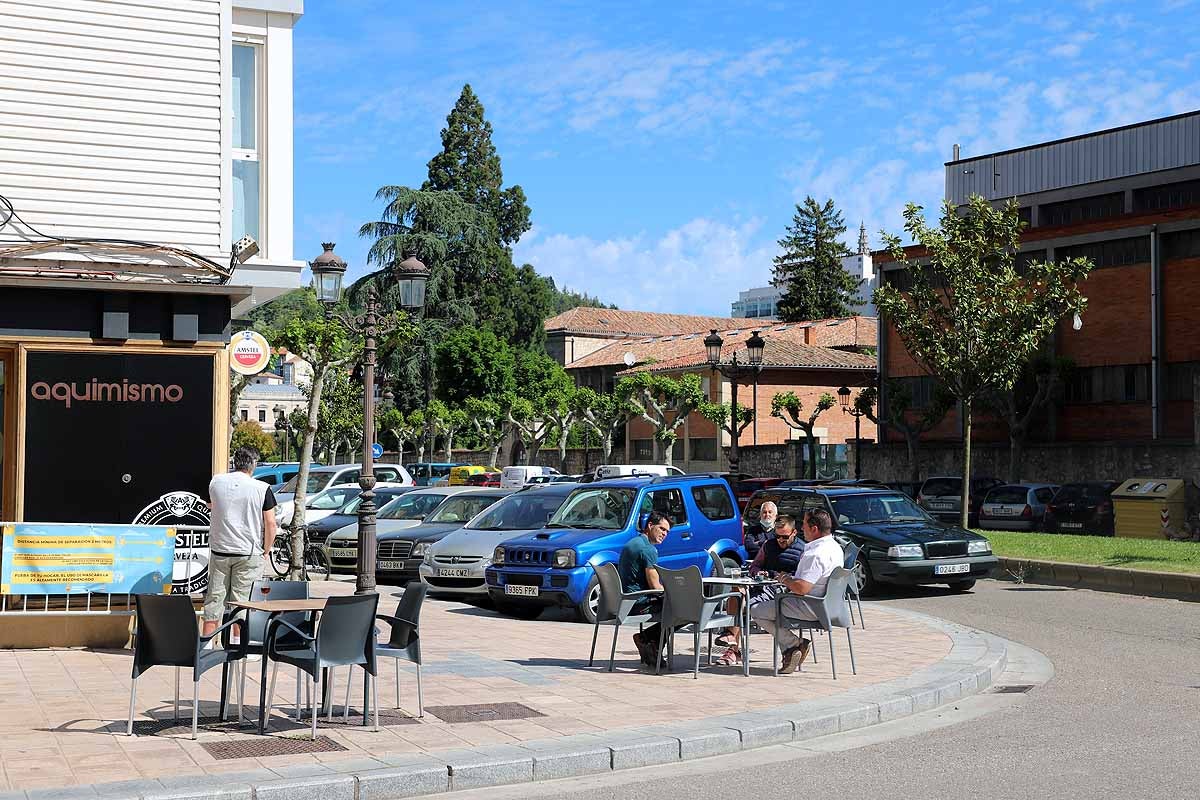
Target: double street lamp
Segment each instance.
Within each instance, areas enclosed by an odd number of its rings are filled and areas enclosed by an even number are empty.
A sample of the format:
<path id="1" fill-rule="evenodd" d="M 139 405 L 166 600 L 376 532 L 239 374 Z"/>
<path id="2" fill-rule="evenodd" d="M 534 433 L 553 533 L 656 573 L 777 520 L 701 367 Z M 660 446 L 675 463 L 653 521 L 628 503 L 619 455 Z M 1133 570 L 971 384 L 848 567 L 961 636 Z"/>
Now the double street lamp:
<path id="1" fill-rule="evenodd" d="M 721 364 L 722 349 L 725 342 L 714 328 L 704 340 L 708 364 L 713 371 L 720 374 L 729 380 L 731 385 L 731 444 L 729 460 L 729 472 L 737 473 L 740 459 L 739 450 L 739 425 L 737 396 L 739 379 L 744 375 L 753 376 L 757 385 L 757 376 L 761 372 L 765 342 L 757 330 L 745 341 L 746 351 L 745 361 L 739 362 L 736 349 L 729 364 Z"/>
<path id="2" fill-rule="evenodd" d="M 342 295 L 342 283 L 347 267 L 347 263 L 333 252 L 334 243 L 323 243 L 324 252 L 310 263 L 318 300 L 325 306 L 327 318 L 336 319 L 351 332 L 364 336 L 363 367 L 364 398 L 363 403 L 363 449 L 359 483 L 362 489 L 358 515 L 358 548 L 356 594 L 375 593 L 376 531 L 376 505 L 374 501 L 374 436 L 375 374 L 377 339 L 397 330 L 398 322 L 392 315 L 381 315 L 379 298 L 374 286 L 368 287 L 364 304 L 364 313 L 352 319 L 332 311 Z M 409 256 L 388 273 L 388 278 L 396 287 L 400 307 L 408 313 L 419 311 L 423 306 L 429 269 L 414 256 Z"/>
<path id="3" fill-rule="evenodd" d="M 861 476 L 862 443 L 860 433 L 861 417 L 865 415 L 866 411 L 858 408 L 857 405 L 851 403 L 851 389 L 843 385 L 838 391 L 838 397 L 843 413 L 853 415 L 855 422 L 855 480 L 859 480 Z"/>

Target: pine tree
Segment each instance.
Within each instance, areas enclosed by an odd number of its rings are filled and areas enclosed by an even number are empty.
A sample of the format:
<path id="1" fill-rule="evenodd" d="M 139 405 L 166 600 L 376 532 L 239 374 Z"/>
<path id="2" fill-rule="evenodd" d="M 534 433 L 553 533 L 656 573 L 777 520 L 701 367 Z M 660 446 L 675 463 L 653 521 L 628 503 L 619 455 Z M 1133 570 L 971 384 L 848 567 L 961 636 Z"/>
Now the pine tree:
<path id="1" fill-rule="evenodd" d="M 806 197 L 803 204 L 798 204 L 786 236 L 777 242 L 784 252 L 774 259 L 773 284 L 785 290 L 779 305 L 779 315 L 783 320 L 792 322 L 850 316 L 858 304 L 857 293 L 861 281 L 843 269 L 841 259 L 852 254 L 841 239 L 847 230 L 841 214 L 835 207 L 832 198 L 821 205 L 811 197 Z"/>

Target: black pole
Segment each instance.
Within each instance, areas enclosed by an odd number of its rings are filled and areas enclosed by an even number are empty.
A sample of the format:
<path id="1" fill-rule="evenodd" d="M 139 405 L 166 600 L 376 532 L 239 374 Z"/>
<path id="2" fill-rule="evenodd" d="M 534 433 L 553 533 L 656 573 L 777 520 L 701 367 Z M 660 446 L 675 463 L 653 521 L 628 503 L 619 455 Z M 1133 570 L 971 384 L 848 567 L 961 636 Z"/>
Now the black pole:
<path id="1" fill-rule="evenodd" d="M 854 416 L 855 420 L 855 480 L 861 479 L 861 461 L 862 449 L 860 430 L 861 414 L 855 412 Z"/>
<path id="2" fill-rule="evenodd" d="M 376 592 L 375 570 L 376 562 L 376 508 L 373 489 L 376 483 L 373 469 L 374 421 L 374 385 L 379 303 L 375 289 L 370 287 L 367 294 L 362 328 L 365 338 L 363 368 L 364 394 L 363 443 L 362 464 L 359 481 L 362 488 L 361 501 L 358 512 L 358 548 L 356 594 L 367 594 Z"/>
<path id="3" fill-rule="evenodd" d="M 737 373 L 738 367 L 735 356 L 730 375 L 731 389 L 731 431 L 732 437 L 730 455 L 730 465 L 729 472 L 737 473 L 740 460 L 738 434 L 739 429 L 737 395 L 738 386 Z"/>

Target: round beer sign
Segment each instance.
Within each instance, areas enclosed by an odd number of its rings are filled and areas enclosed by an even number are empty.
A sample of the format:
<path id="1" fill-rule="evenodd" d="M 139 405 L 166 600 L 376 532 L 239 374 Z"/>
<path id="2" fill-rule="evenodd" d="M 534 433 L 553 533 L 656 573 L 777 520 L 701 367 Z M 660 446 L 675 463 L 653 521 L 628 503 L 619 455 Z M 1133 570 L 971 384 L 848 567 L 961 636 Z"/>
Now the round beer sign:
<path id="1" fill-rule="evenodd" d="M 242 331 L 233 336 L 229 346 L 230 366 L 233 371 L 245 375 L 254 375 L 263 371 L 268 365 L 271 354 L 269 344 L 262 335 L 254 331 Z"/>

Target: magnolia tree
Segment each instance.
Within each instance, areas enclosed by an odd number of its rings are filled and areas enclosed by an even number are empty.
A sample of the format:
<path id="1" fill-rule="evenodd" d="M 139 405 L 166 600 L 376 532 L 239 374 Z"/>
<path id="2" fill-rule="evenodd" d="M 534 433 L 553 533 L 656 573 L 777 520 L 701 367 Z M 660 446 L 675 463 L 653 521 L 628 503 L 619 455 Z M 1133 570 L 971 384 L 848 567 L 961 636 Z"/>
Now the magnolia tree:
<path id="1" fill-rule="evenodd" d="M 837 402 L 831 393 L 826 392 L 822 394 L 815 405 L 805 414 L 803 402 L 793 391 L 778 393 L 772 397 L 771 416 L 782 419 L 789 428 L 802 432 L 805 436 L 809 478 L 816 479 L 816 446 L 817 442 L 814 431 L 815 423 L 821 414 L 834 406 Z"/>
<path id="2" fill-rule="evenodd" d="M 617 385 L 617 394 L 629 404 L 633 416 L 637 416 L 649 423 L 654 429 L 654 461 L 672 465 L 673 445 L 677 438 L 677 430 L 692 411 L 697 409 L 705 401 L 700 376 L 693 374 L 684 375 L 677 379 L 645 372 L 641 372 L 622 379 Z"/>
<path id="3" fill-rule="evenodd" d="M 610 460 L 615 436 L 626 425 L 629 418 L 634 412 L 629 402 L 614 394 L 601 394 L 588 387 L 580 387 L 574 394 L 573 405 L 579 422 L 586 428 L 597 434 L 602 452 L 602 464 L 608 464 Z"/>
<path id="4" fill-rule="evenodd" d="M 1015 198 L 997 210 L 980 196 L 972 196 L 963 208 L 944 203 L 939 227 L 929 227 L 919 206 L 909 203 L 904 213 L 904 230 L 925 254 L 917 261 L 910 260 L 897 236 L 884 237 L 895 260 L 910 273 L 912 287 L 903 291 L 892 285 L 882 284 L 872 296 L 881 316 L 893 325 L 910 355 L 957 399 L 961 408 L 963 432 L 961 527 L 968 525 L 971 460 L 971 430 L 974 404 L 987 392 L 1011 390 L 1023 368 L 1064 317 L 1081 314 L 1087 302 L 1077 287 L 1093 266 L 1087 259 L 1077 258 L 1053 262 L 1032 262 L 1019 274 L 1014 265 L 1022 224 Z"/>
<path id="5" fill-rule="evenodd" d="M 953 397 L 939 387 L 928 405 L 920 409 L 913 409 L 911 393 L 898 381 L 888 381 L 887 386 L 887 415 L 877 415 L 878 393 L 875 387 L 866 387 L 859 392 L 854 401 L 855 409 L 876 425 L 886 423 L 889 428 L 899 431 L 905 437 L 910 471 L 910 480 L 914 483 L 920 483 L 920 460 L 919 455 L 920 437 L 941 422 L 954 403 Z"/>

